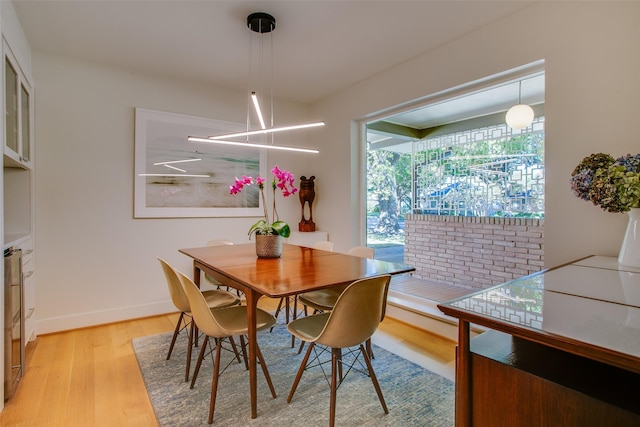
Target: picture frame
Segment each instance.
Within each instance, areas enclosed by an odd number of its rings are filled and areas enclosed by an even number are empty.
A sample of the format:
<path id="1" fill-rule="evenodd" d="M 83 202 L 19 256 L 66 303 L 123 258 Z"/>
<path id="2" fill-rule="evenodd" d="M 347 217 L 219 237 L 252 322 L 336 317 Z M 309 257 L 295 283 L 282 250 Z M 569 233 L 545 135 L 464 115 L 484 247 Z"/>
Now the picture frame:
<path id="1" fill-rule="evenodd" d="M 188 141 L 189 136 L 205 137 L 246 130 L 246 125 L 218 120 L 140 108 L 135 108 L 134 218 L 226 217 L 249 216 L 263 216 L 263 207 L 257 186 L 246 187 L 240 194 L 233 195 L 228 192 L 236 177 L 249 176 L 266 176 L 266 155 L 264 149 Z"/>

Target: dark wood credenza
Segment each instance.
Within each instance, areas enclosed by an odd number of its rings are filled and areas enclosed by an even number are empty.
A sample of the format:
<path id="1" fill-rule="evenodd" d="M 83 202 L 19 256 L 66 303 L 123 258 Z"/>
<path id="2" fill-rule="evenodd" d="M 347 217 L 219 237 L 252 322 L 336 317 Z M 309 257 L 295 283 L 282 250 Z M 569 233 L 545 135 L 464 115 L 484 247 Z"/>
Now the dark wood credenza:
<path id="1" fill-rule="evenodd" d="M 640 269 L 618 265 L 616 258 L 593 256 L 509 282 L 440 304 L 438 308 L 446 314 L 459 319 L 459 338 L 456 359 L 456 426 L 640 426 Z M 471 340 L 469 323 L 484 326 L 488 330 Z"/>

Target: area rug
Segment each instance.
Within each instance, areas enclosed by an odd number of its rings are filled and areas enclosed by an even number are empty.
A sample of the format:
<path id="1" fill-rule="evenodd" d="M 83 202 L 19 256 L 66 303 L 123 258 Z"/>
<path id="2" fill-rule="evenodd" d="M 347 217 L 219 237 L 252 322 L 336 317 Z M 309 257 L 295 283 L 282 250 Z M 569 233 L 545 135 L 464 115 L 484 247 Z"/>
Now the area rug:
<path id="1" fill-rule="evenodd" d="M 286 399 L 303 355 L 291 348 L 291 338 L 283 325 L 278 325 L 271 331 L 259 332 L 259 342 L 276 390 L 277 398 L 272 398 L 262 371 L 258 368 L 258 417 L 252 420 L 250 416 L 249 375 L 243 364 L 233 362 L 220 377 L 213 426 L 274 426 L 279 425 L 327 426 L 329 417 L 329 387 L 320 367 L 312 368 L 304 373 L 291 403 L 287 404 Z M 374 367 L 390 413 L 385 415 L 370 379 L 360 372 L 351 370 L 338 390 L 336 416 L 336 426 L 420 426 L 449 427 L 454 425 L 454 383 L 446 379 L 379 347 L 374 346 Z M 193 390 L 183 381 L 186 355 L 186 337 L 179 337 L 170 360 L 165 360 L 171 337 L 170 333 L 133 339 L 133 346 L 159 426 L 188 426 L 207 425 L 212 371 L 213 365 L 211 358 L 204 361 Z M 232 360 L 232 353 L 223 352 L 223 360 Z M 192 371 L 197 355 L 194 350 Z"/>

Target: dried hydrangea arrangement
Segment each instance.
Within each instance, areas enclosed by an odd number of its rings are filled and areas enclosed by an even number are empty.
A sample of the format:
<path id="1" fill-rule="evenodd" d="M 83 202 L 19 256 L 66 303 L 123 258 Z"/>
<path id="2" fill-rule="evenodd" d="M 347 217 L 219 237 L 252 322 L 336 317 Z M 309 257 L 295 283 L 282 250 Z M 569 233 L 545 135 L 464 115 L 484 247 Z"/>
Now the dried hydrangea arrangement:
<path id="1" fill-rule="evenodd" d="M 570 185 L 574 195 L 584 200 L 589 200 L 594 204 L 609 212 L 625 212 L 631 209 L 640 207 L 640 154 L 632 155 L 628 154 L 617 159 L 608 154 L 602 153 L 596 153 L 582 159 L 571 174 Z"/>

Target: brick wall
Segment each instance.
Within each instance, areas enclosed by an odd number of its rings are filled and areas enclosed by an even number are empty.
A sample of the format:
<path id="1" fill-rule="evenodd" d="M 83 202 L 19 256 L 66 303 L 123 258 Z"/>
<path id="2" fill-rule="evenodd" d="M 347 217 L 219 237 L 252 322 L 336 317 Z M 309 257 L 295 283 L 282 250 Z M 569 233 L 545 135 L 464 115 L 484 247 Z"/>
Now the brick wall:
<path id="1" fill-rule="evenodd" d="M 544 260 L 543 248 L 544 220 L 538 219 L 466 217 L 410 214 L 405 216 L 405 248 L 404 257 L 405 263 L 416 267 L 415 277 L 442 281 L 461 286 L 481 289 L 538 271 L 543 270 Z"/>

